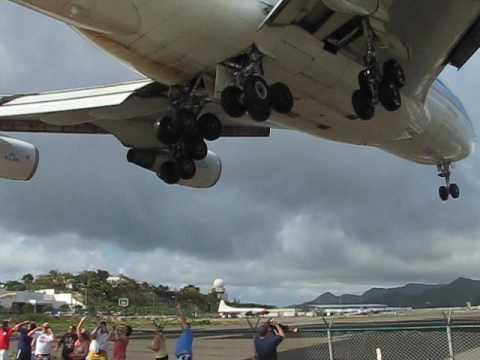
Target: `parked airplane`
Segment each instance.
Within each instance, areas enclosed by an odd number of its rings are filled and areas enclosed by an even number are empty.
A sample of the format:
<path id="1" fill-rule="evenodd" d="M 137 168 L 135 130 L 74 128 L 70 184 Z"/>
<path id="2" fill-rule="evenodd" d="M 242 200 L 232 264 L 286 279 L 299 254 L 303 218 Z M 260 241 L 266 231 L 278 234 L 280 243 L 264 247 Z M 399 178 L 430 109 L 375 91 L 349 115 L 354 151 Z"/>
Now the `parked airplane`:
<path id="1" fill-rule="evenodd" d="M 230 306 L 226 304 L 224 300 L 221 300 L 220 305 L 219 303 L 218 313 L 221 317 L 225 318 L 236 317 L 240 317 L 257 316 L 266 315 L 269 313 L 267 309 L 263 308 L 240 308 Z"/>
<path id="2" fill-rule="evenodd" d="M 452 165 L 468 156 L 474 148 L 474 131 L 467 113 L 459 100 L 437 77 L 448 64 L 461 68 L 480 46 L 480 1 L 474 0 L 201 0 L 10 0 L 69 24 L 88 39 L 152 80 L 147 80 L 89 89 L 6 97 L 0 100 L 0 131 L 84 133 L 111 133 L 129 149 L 128 161 L 154 172 L 167 183 L 204 188 L 214 186 L 221 174 L 221 158 L 208 150 L 206 141 L 213 141 L 222 136 L 269 136 L 271 128 L 290 129 L 339 142 L 376 147 L 413 162 L 436 166 L 445 183 L 439 190 L 441 200 L 460 197 L 460 188 L 450 181 Z M 1 177 L 25 180 L 34 174 L 38 157 L 34 147 L 8 138 L 1 138 L 10 146 L 3 150 L 0 165 L 12 163 L 23 171 L 0 171 Z M 18 151 L 27 151 L 28 159 L 24 162 Z"/>

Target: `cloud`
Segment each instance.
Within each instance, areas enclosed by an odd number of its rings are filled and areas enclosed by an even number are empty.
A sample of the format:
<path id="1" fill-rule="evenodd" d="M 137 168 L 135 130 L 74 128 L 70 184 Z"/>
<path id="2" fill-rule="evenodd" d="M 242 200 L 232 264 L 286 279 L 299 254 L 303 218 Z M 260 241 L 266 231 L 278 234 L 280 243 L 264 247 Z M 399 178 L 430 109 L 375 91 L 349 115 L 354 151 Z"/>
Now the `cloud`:
<path id="1" fill-rule="evenodd" d="M 216 188 L 204 191 L 164 186 L 154 175 L 125 162 L 126 150 L 111 136 L 63 136 L 18 134 L 18 137 L 35 143 L 40 148 L 41 162 L 37 177 L 30 183 L 1 182 L 0 187 L 0 226 L 3 230 L 4 251 L 0 257 L 2 279 L 30 272 L 42 272 L 55 268 L 65 271 L 77 271 L 86 268 L 105 268 L 113 272 L 123 271 L 130 275 L 156 283 L 165 283 L 175 286 L 193 282 L 207 289 L 214 278 L 225 277 L 232 296 L 261 302 L 292 303 L 312 298 L 324 291 L 359 291 L 374 285 L 390 285 L 416 281 L 440 282 L 449 281 L 460 275 L 473 276 L 480 257 L 477 241 L 480 228 L 478 220 L 480 187 L 480 170 L 478 155 L 458 165 L 453 177 L 464 193 L 463 200 L 441 204 L 435 193 L 442 180 L 436 177 L 435 169 L 410 163 L 376 149 L 334 143 L 293 132 L 275 131 L 271 139 L 224 139 L 211 145 L 224 161 L 224 175 Z M 3 2 L 0 6 L 0 63 L 2 70 L 0 89 L 2 93 L 31 92 L 135 79 L 138 75 L 112 59 L 62 24 L 14 5 Z M 473 119 L 477 119 L 476 90 L 480 57 L 475 57 L 460 74 L 449 70 L 443 76 L 464 100 Z M 17 254 L 21 260 L 13 262 L 8 254 Z M 8 36 L 14 29 L 15 37 Z"/>

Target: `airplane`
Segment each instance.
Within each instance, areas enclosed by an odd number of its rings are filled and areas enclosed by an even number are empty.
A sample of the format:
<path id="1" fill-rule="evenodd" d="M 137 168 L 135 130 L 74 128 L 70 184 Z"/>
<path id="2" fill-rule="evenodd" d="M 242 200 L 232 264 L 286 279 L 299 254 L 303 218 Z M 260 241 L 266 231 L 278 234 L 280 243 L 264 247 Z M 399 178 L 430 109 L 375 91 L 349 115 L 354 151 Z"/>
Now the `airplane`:
<path id="1" fill-rule="evenodd" d="M 9 0 L 15 3 L 64 22 L 84 37 L 145 76 L 143 80 L 94 88 L 33 94 L 19 94 L 0 98 L 0 131 L 93 134 L 113 134 L 128 150 L 127 160 L 156 174 L 166 183 L 197 188 L 211 188 L 219 181 L 222 169 L 220 157 L 208 149 L 207 142 L 226 136 L 269 136 L 271 129 L 290 129 L 333 141 L 377 148 L 412 162 L 435 167 L 446 183 L 438 189 L 441 200 L 460 198 L 460 187 L 451 181 L 452 165 L 470 156 L 474 149 L 475 135 L 472 123 L 461 101 L 437 77 L 448 64 L 461 69 L 480 46 L 480 0 L 255 0 Z M 32 177 L 38 163 L 38 153 L 35 146 L 3 136 L 0 140 L 8 146 L 0 147 L 0 177 L 25 181 Z"/>
<path id="2" fill-rule="evenodd" d="M 227 305 L 225 301 L 221 299 L 218 310 L 219 315 L 223 318 L 238 317 L 243 317 L 262 316 L 266 315 L 270 312 L 265 308 L 240 308 L 234 307 Z"/>

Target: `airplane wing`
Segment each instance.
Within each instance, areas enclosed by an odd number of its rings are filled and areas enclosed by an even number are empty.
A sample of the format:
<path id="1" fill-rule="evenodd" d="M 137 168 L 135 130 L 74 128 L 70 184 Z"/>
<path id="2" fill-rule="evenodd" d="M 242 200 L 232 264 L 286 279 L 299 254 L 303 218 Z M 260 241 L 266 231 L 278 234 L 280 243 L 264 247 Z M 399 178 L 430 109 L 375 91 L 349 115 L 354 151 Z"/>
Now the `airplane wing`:
<path id="1" fill-rule="evenodd" d="M 147 148 L 162 147 L 154 135 L 152 124 L 169 110 L 169 104 L 167 96 L 168 87 L 150 80 L 142 80 L 125 83 L 82 89 L 52 92 L 40 94 L 23 94 L 0 97 L 0 132 L 30 132 L 84 134 L 111 134 L 115 136 L 125 145 L 131 147 Z M 220 116 L 224 126 L 222 136 L 227 137 L 258 137 L 269 136 L 271 127 L 267 125 L 245 124 Z"/>
<path id="2" fill-rule="evenodd" d="M 361 18 L 366 14 L 339 11 L 339 8 L 352 4 L 369 4 L 374 13 L 369 19 L 375 35 L 380 59 L 387 60 L 394 58 L 401 62 L 407 76 L 407 86 L 403 90 L 424 100 L 433 82 L 447 64 L 461 68 L 480 46 L 480 2 L 476 0 L 390 0 L 350 1 L 324 0 L 279 0 L 270 12 L 261 26 L 299 26 L 324 43 L 325 50 L 348 57 L 363 65 L 366 51 L 366 43 Z"/>

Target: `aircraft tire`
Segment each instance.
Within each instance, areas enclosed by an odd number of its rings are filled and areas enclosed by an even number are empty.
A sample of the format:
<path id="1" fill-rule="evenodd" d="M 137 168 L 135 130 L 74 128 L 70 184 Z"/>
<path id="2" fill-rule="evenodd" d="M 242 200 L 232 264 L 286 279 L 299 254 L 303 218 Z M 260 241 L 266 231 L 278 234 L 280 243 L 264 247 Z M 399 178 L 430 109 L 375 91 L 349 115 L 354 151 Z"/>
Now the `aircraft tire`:
<path id="1" fill-rule="evenodd" d="M 202 160 L 208 155 L 208 147 L 204 140 L 201 138 L 195 138 L 190 140 L 187 144 L 187 152 L 190 158 L 197 161 Z"/>
<path id="2" fill-rule="evenodd" d="M 388 82 L 392 83 L 399 89 L 403 88 L 406 83 L 406 76 L 404 71 L 400 63 L 396 59 L 391 59 L 384 64 L 384 80 Z"/>
<path id="3" fill-rule="evenodd" d="M 369 98 L 373 98 L 375 96 L 372 92 L 368 75 L 368 70 L 364 70 L 359 73 L 358 78 L 358 82 L 360 90 L 367 94 Z"/>
<path id="4" fill-rule="evenodd" d="M 182 179 L 186 180 L 190 180 L 195 176 L 196 172 L 196 166 L 194 161 L 190 159 L 180 159 L 178 162 L 179 173 L 181 178 Z"/>
<path id="5" fill-rule="evenodd" d="M 162 143 L 166 145 L 172 145 L 178 142 L 182 136 L 183 130 L 180 122 L 176 119 L 171 116 L 167 115 L 160 120 L 156 121 L 154 125 L 155 133 L 158 140 Z"/>
<path id="6" fill-rule="evenodd" d="M 261 76 L 251 76 L 246 79 L 244 86 L 244 93 L 245 103 L 247 106 L 247 111 L 249 106 L 259 108 L 263 108 L 271 107 L 269 94 L 270 88 L 265 80 Z"/>
<path id="7" fill-rule="evenodd" d="M 445 186 L 441 186 L 439 189 L 439 195 L 441 200 L 443 201 L 447 201 L 449 198 L 450 193 L 448 188 Z"/>
<path id="8" fill-rule="evenodd" d="M 218 139 L 222 135 L 223 126 L 221 122 L 215 114 L 207 113 L 200 116 L 198 120 L 198 126 L 200 134 L 205 140 L 210 141 L 214 141 Z"/>
<path id="9" fill-rule="evenodd" d="M 179 170 L 178 165 L 175 161 L 170 160 L 163 163 L 160 168 L 158 175 L 164 182 L 170 185 L 177 184 L 180 180 L 181 178 Z"/>
<path id="10" fill-rule="evenodd" d="M 380 86 L 379 93 L 379 99 L 384 108 L 391 113 L 400 109 L 402 104 L 402 99 L 401 94 L 398 88 L 393 83 L 384 81 Z"/>
<path id="11" fill-rule="evenodd" d="M 187 136 L 188 137 L 196 136 L 198 133 L 196 118 L 195 114 L 191 111 L 186 109 L 179 109 L 177 113 L 177 120 L 181 125 L 183 129 L 183 135 Z"/>
<path id="12" fill-rule="evenodd" d="M 360 119 L 365 120 L 371 120 L 375 115 L 375 108 L 371 102 L 371 98 L 364 91 L 360 90 L 356 90 L 352 96 L 352 104 L 356 114 Z"/>
<path id="13" fill-rule="evenodd" d="M 230 116 L 234 118 L 238 118 L 243 116 L 246 112 L 246 107 L 242 104 L 241 99 L 243 95 L 243 91 L 239 87 L 233 86 L 229 86 L 222 91 L 221 98 L 221 104 L 224 111 Z"/>
<path id="14" fill-rule="evenodd" d="M 292 94 L 289 88 L 286 84 L 282 83 L 276 83 L 270 86 L 269 92 L 270 102 L 273 109 L 277 112 L 281 114 L 287 114 L 291 112 L 293 108 L 294 104 L 294 99 Z"/>
<path id="15" fill-rule="evenodd" d="M 267 104 L 251 104 L 247 103 L 247 109 L 250 116 L 254 121 L 259 122 L 264 122 L 268 120 L 270 118 L 271 114 L 271 107 Z"/>
<path id="16" fill-rule="evenodd" d="M 449 187 L 449 193 L 453 199 L 458 199 L 460 196 L 460 189 L 458 185 L 456 184 L 451 184 Z"/>

